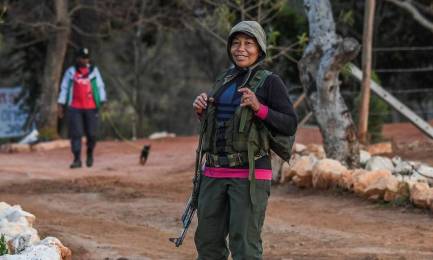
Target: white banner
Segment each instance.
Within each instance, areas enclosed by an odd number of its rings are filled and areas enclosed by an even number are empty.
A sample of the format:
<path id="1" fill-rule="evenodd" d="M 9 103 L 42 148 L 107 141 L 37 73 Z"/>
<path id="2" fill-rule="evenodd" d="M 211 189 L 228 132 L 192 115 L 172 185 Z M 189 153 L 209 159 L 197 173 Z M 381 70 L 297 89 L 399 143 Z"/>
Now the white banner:
<path id="1" fill-rule="evenodd" d="M 11 137 L 18 137 L 23 135 L 26 133 L 23 129 L 27 115 L 25 112 L 20 109 L 20 102 L 17 104 L 16 100 L 20 93 L 22 87 L 15 87 L 11 88 L 0 88 L 0 138 Z"/>

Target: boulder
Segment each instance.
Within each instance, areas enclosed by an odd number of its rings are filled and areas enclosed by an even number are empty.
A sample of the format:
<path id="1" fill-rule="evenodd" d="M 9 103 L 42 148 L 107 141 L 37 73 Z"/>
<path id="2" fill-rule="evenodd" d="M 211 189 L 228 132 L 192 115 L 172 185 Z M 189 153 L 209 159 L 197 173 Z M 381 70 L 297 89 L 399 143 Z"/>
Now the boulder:
<path id="1" fill-rule="evenodd" d="M 423 208 L 428 208 L 432 205 L 431 201 L 433 198 L 433 190 L 429 187 L 427 183 L 415 183 L 412 185 L 410 185 L 410 199 L 413 204 L 418 207 Z"/>
<path id="2" fill-rule="evenodd" d="M 364 167 L 371 158 L 371 154 L 364 150 L 360 150 L 360 162 L 361 166 L 363 166 Z"/>
<path id="3" fill-rule="evenodd" d="M 163 132 L 156 132 L 151 134 L 148 138 L 152 140 L 166 138 L 172 138 L 176 137 L 176 134 L 172 133 L 169 133 L 165 131 L 161 131 Z"/>
<path id="4" fill-rule="evenodd" d="M 295 175 L 295 172 L 291 170 L 296 161 L 300 159 L 301 157 L 300 155 L 294 154 L 290 160 L 290 162 L 289 163 L 285 162 L 283 162 L 281 169 L 281 177 L 280 182 L 282 183 L 286 182 L 290 182 Z"/>
<path id="5" fill-rule="evenodd" d="M 336 187 L 342 173 L 348 170 L 338 161 L 330 159 L 324 159 L 317 162 L 314 167 L 312 173 L 312 181 L 313 187 L 322 189 L 326 189 L 332 187 Z"/>
<path id="6" fill-rule="evenodd" d="M 16 239 L 17 241 L 30 241 L 30 243 L 34 243 L 39 241 L 40 239 L 36 230 L 32 227 L 35 220 L 35 216 L 27 212 L 23 211 L 19 205 L 11 206 L 7 203 L 1 202 L 0 205 L 0 234 L 4 234 L 7 240 Z M 24 238 L 19 238 L 20 235 Z M 22 244 L 21 242 L 17 243 Z"/>
<path id="7" fill-rule="evenodd" d="M 306 151 L 307 147 L 305 145 L 297 143 L 296 142 L 293 146 L 292 151 L 297 154 L 302 154 Z"/>
<path id="8" fill-rule="evenodd" d="M 1 207 L 0 205 L 0 219 L 6 218 L 5 219 L 9 222 L 20 222 L 24 224 L 28 224 L 31 228 L 35 220 L 35 216 L 32 214 L 22 210 L 21 206 L 17 205 L 11 206 L 1 201 L 2 205 Z"/>
<path id="9" fill-rule="evenodd" d="M 346 190 L 352 190 L 353 188 L 353 176 L 354 170 L 347 170 L 342 172 L 338 180 L 338 184 L 337 182 L 338 187 L 342 188 Z"/>
<path id="10" fill-rule="evenodd" d="M 395 199 L 398 197 L 399 187 L 399 181 L 395 177 L 391 175 L 382 176 L 378 178 L 375 182 L 370 183 L 365 187 L 364 192 L 362 196 L 367 198 L 371 200 L 380 200 L 382 199 L 386 201 L 390 201 Z"/>
<path id="11" fill-rule="evenodd" d="M 391 190 L 387 190 L 386 189 L 383 200 L 388 202 L 395 201 L 399 199 L 406 198 L 410 198 L 409 185 L 405 182 L 398 181 L 397 193 Z"/>
<path id="12" fill-rule="evenodd" d="M 2 146 L 1 150 L 5 152 L 11 153 L 15 153 L 30 152 L 31 150 L 31 146 L 28 144 L 22 144 L 15 143 L 11 144 L 6 144 Z"/>
<path id="13" fill-rule="evenodd" d="M 393 152 L 392 145 L 390 142 L 385 142 L 387 143 L 379 143 L 371 145 L 369 145 L 367 150 L 371 155 L 386 154 L 390 154 Z"/>
<path id="14" fill-rule="evenodd" d="M 56 140 L 52 141 L 46 142 L 41 142 L 36 144 L 32 146 L 32 150 L 40 152 L 41 151 L 47 151 L 57 149 L 67 148 L 70 147 L 70 141 L 68 140 Z"/>
<path id="15" fill-rule="evenodd" d="M 391 160 L 388 158 L 377 156 L 372 156 L 370 160 L 367 163 L 365 169 L 369 171 L 383 170 L 387 170 L 391 172 L 393 172 L 394 168 L 394 166 Z"/>
<path id="16" fill-rule="evenodd" d="M 422 164 L 417 167 L 415 172 L 419 174 L 420 175 L 425 178 L 430 185 L 433 185 L 433 167 L 429 167 L 431 166 L 424 164 Z"/>
<path id="17" fill-rule="evenodd" d="M 0 260 L 28 260 L 32 259 L 43 260 L 71 260 L 71 250 L 63 246 L 61 242 L 56 238 L 52 237 L 48 237 L 43 240 L 31 246 L 27 247 L 18 254 L 11 255 L 7 254 L 7 255 L 0 256 Z"/>
<path id="18" fill-rule="evenodd" d="M 293 184 L 301 188 L 307 188 L 312 187 L 312 171 L 314 166 L 317 161 L 317 158 L 313 156 L 302 156 L 302 157 L 295 161 L 291 169 L 292 172 L 288 174 L 290 175 L 294 175 L 292 179 Z"/>
<path id="19" fill-rule="evenodd" d="M 308 144 L 306 150 L 308 153 L 313 155 L 317 158 L 319 159 L 323 159 L 326 158 L 326 154 L 322 145 L 314 144 Z"/>
<path id="20" fill-rule="evenodd" d="M 407 175 L 411 175 L 413 170 L 413 167 L 410 162 L 402 160 L 399 156 L 396 156 L 391 159 L 394 166 L 393 174 Z"/>
<path id="21" fill-rule="evenodd" d="M 352 175 L 353 183 L 353 189 L 355 193 L 363 197 L 366 197 L 370 199 L 376 199 L 383 198 L 386 189 L 390 186 L 394 185 L 397 180 L 394 181 L 389 178 L 392 177 L 391 171 L 385 170 L 371 171 L 361 170 L 355 170 Z"/>

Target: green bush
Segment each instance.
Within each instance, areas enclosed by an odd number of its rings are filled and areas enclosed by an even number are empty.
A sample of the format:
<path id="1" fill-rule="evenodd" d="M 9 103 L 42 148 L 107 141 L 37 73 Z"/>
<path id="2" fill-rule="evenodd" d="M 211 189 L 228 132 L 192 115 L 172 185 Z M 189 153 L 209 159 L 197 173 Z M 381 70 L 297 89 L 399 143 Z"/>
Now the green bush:
<path id="1" fill-rule="evenodd" d="M 6 241 L 4 234 L 1 234 L 0 241 L 0 255 L 4 255 L 8 254 L 8 249 Z"/>

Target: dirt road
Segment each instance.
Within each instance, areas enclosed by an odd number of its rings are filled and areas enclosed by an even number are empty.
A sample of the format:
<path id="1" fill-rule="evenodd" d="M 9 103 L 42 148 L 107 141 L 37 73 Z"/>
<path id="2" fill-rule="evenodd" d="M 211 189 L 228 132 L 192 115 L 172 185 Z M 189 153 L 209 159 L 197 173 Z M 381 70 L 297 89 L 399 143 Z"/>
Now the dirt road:
<path id="1" fill-rule="evenodd" d="M 16 154 L 0 154 L 0 201 L 21 205 L 23 209 L 36 215 L 36 228 L 42 237 L 49 235 L 57 237 L 73 251 L 73 259 L 158 259 L 194 259 L 196 254 L 193 242 L 194 222 L 183 246 L 177 249 L 168 241 L 168 237 L 176 236 L 180 230 L 179 219 L 190 191 L 196 141 L 195 136 L 156 141 L 140 140 L 133 144 L 120 142 L 102 142 L 98 144 L 94 168 L 68 169 L 71 157 L 68 149 Z M 273 187 L 263 234 L 265 259 L 433 259 L 433 220 L 430 213 L 412 208 L 396 208 L 368 202 L 349 194 L 330 191 L 298 190 L 289 185 Z M 152 148 L 147 166 L 138 165 L 138 147 L 146 143 L 152 143 Z M 406 156 L 417 158 L 422 155 L 424 161 L 433 162 L 433 152 L 411 151 L 405 149 Z M 300 140 L 314 141 L 318 135 L 305 130 L 298 135 Z"/>

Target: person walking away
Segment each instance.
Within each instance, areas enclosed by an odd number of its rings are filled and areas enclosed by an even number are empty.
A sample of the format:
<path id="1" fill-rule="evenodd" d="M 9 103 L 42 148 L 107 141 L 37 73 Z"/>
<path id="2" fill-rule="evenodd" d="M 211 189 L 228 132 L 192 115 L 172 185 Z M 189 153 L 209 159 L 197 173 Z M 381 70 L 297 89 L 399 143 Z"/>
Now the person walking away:
<path id="1" fill-rule="evenodd" d="M 87 153 L 86 164 L 87 167 L 92 167 L 94 160 L 94 151 L 96 144 L 98 121 L 98 111 L 102 105 L 106 102 L 106 97 L 105 86 L 100 73 L 97 67 L 91 63 L 89 51 L 87 48 L 80 48 L 76 57 L 76 64 L 68 68 L 65 73 L 62 80 L 58 100 L 58 114 L 61 119 L 66 114 L 68 125 L 68 133 L 71 144 L 71 149 L 74 158 L 70 168 L 78 168 L 82 167 L 81 154 L 81 141 L 83 134 L 86 136 Z"/>
<path id="2" fill-rule="evenodd" d="M 264 69 L 261 65 L 266 56 L 266 36 L 262 27 L 256 21 L 242 21 L 232 28 L 227 41 L 228 56 L 235 66 L 225 71 L 216 81 L 215 86 L 210 94 L 202 93 L 194 100 L 193 107 L 204 125 L 203 151 L 207 154 L 204 172 L 201 178 L 197 212 L 198 224 L 195 236 L 195 243 L 198 254 L 198 260 L 218 260 L 227 259 L 230 251 L 233 260 L 255 260 L 262 259 L 263 251 L 261 233 L 270 191 L 272 175 L 270 153 L 270 141 L 274 140 L 267 134 L 274 133 L 292 138 L 297 129 L 297 117 L 288 95 L 287 88 L 279 76 Z"/>

